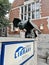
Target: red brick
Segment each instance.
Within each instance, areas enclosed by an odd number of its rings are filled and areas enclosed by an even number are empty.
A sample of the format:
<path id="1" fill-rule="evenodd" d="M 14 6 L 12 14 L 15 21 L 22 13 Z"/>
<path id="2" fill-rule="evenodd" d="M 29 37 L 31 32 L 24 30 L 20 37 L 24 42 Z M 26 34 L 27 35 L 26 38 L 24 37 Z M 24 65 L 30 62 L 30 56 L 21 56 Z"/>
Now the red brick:
<path id="1" fill-rule="evenodd" d="M 41 0 L 41 18 L 44 17 L 45 17 L 49 16 L 49 0 Z M 42 19 L 34 20 L 32 21 L 35 23 L 39 28 L 41 24 L 44 24 L 44 28 L 41 32 L 45 34 L 49 34 L 49 30 L 47 26 L 48 22 L 47 23 L 47 18 Z M 11 10 L 10 13 L 10 21 L 12 22 L 14 18 L 19 18 L 19 13 L 20 11 L 18 7 L 17 9 Z M 15 0 L 12 5 L 12 8 L 14 8 L 24 4 L 24 0 Z"/>

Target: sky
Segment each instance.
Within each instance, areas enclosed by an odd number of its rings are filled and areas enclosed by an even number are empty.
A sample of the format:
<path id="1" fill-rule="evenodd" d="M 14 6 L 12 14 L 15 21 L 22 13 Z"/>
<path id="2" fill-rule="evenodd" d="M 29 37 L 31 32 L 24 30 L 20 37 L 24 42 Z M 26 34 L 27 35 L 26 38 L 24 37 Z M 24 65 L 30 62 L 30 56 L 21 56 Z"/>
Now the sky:
<path id="1" fill-rule="evenodd" d="M 10 3 L 13 3 L 14 0 L 9 0 Z"/>
<path id="2" fill-rule="evenodd" d="M 9 14 L 6 14 L 5 17 L 8 18 L 9 18 Z M 10 3 L 13 3 L 14 0 L 9 0 Z"/>

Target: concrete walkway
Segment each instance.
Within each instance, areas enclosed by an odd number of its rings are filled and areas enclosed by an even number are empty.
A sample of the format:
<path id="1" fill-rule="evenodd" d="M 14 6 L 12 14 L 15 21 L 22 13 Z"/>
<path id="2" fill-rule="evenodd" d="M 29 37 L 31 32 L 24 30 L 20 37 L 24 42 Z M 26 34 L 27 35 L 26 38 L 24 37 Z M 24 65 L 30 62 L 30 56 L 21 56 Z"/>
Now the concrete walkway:
<path id="1" fill-rule="evenodd" d="M 48 60 L 49 56 L 49 34 L 40 34 L 38 38 L 37 50 L 38 60 L 38 65 L 49 65 L 49 58 Z"/>

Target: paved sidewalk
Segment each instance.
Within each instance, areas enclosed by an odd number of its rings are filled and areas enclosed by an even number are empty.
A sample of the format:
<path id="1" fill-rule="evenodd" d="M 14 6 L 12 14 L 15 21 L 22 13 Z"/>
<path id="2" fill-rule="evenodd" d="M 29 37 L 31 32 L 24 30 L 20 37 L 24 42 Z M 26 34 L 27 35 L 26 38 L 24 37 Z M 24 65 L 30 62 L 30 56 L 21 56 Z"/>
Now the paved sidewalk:
<path id="1" fill-rule="evenodd" d="M 38 40 L 37 49 L 38 61 L 38 65 L 49 65 L 49 34 L 41 34 L 40 36 L 39 34 Z"/>
<path id="2" fill-rule="evenodd" d="M 37 58 L 37 65 L 48 65 L 46 62 L 46 60 L 41 58 Z"/>

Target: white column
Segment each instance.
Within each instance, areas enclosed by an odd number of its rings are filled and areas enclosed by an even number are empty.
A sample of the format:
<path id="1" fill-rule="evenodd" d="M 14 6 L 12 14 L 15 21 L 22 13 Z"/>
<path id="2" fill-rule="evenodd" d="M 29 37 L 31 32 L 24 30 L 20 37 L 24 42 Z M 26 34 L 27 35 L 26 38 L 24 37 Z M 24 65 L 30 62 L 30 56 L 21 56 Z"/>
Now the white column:
<path id="1" fill-rule="evenodd" d="M 21 20 L 21 7 L 20 7 L 19 17 Z"/>
<path id="2" fill-rule="evenodd" d="M 47 20 L 48 23 L 47 26 L 49 30 L 49 16 Z"/>
<path id="3" fill-rule="evenodd" d="M 24 20 L 24 15 L 25 7 L 23 5 L 23 22 Z"/>
<path id="4" fill-rule="evenodd" d="M 31 20 L 32 18 L 32 3 L 31 5 Z"/>
<path id="5" fill-rule="evenodd" d="M 35 3 L 35 20 L 36 18 L 36 1 Z"/>
<path id="6" fill-rule="evenodd" d="M 11 31 L 13 31 L 13 23 L 10 23 L 11 27 Z"/>
<path id="7" fill-rule="evenodd" d="M 28 19 L 28 4 L 27 6 L 27 21 Z"/>

